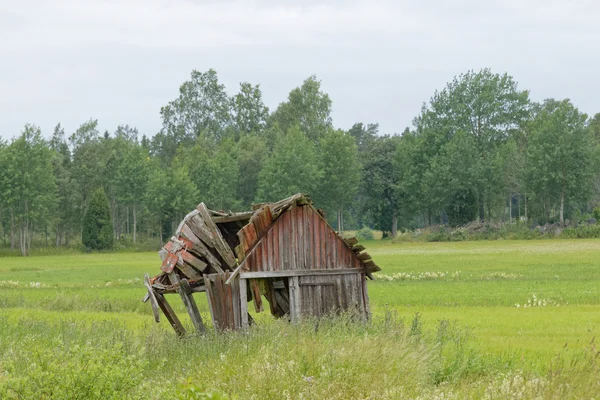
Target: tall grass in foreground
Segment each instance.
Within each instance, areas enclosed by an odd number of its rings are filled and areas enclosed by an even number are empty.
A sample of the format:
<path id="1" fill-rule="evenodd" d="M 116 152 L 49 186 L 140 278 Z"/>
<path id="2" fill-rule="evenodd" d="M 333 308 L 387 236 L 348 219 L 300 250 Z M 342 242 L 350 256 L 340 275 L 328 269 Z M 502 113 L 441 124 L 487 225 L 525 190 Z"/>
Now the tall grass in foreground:
<path id="1" fill-rule="evenodd" d="M 408 321 L 398 318 L 394 312 L 387 312 L 367 325 L 354 322 L 350 316 L 308 321 L 298 325 L 277 321 L 253 327 L 248 331 L 225 334 L 210 333 L 204 336 L 177 339 L 172 332 L 153 325 L 146 330 L 132 331 L 118 323 L 110 321 L 88 323 L 69 319 L 50 321 L 8 318 L 0 312 L 0 399 L 174 399 L 179 398 L 202 399 L 385 399 L 540 398 L 545 399 L 588 398 L 600 392 L 598 352 L 593 346 L 565 363 L 559 356 L 543 375 L 521 372 L 518 359 L 477 353 L 470 345 L 469 334 L 446 321 L 440 321 L 436 329 L 425 330 L 418 314 Z"/>

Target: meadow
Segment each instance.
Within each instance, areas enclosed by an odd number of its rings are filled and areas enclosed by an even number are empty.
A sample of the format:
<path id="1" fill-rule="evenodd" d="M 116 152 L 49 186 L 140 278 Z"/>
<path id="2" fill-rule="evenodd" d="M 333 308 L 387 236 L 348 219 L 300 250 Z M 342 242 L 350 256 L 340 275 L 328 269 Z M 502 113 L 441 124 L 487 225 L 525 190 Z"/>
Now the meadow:
<path id="1" fill-rule="evenodd" d="M 446 243 L 395 243 L 377 240 L 364 243 L 368 251 L 383 269 L 369 285 L 373 320 L 367 326 L 354 321 L 349 315 L 294 325 L 274 320 L 266 314 L 255 316 L 258 324 L 249 331 L 178 339 L 164 321 L 155 325 L 149 305 L 140 302 L 145 293 L 141 280 L 145 272 L 156 274 L 160 263 L 156 253 L 106 253 L 0 258 L 0 399 L 80 398 L 117 399 L 123 398 L 264 399 L 344 399 L 581 398 L 600 398 L 600 360 L 594 341 L 600 327 L 600 240 L 560 240 L 530 241 L 489 241 Z M 211 325 L 204 294 L 198 294 L 197 301 L 206 324 Z M 180 316 L 185 314 L 177 296 L 170 301 Z"/>

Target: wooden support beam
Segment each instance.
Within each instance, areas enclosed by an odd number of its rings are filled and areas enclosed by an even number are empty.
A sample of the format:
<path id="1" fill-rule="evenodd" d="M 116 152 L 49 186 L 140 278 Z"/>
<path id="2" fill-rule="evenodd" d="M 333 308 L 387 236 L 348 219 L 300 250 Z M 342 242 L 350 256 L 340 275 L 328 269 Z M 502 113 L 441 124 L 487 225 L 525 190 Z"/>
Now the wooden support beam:
<path id="1" fill-rule="evenodd" d="M 225 216 L 217 216 L 212 218 L 215 223 L 224 223 L 249 220 L 253 213 L 252 211 L 248 211 L 250 212 L 245 212 L 237 213 Z"/>
<path id="2" fill-rule="evenodd" d="M 264 311 L 262 301 L 260 289 L 259 285 L 257 280 L 251 280 L 250 283 L 250 289 L 252 294 L 254 306 L 257 313 Z"/>
<path id="3" fill-rule="evenodd" d="M 369 303 L 369 299 L 366 281 L 364 274 L 362 277 L 361 275 L 362 292 L 364 309 L 367 321 L 370 321 L 372 316 Z"/>
<path id="4" fill-rule="evenodd" d="M 169 278 L 172 284 L 179 284 L 179 293 L 190 317 L 194 326 L 199 333 L 205 333 L 206 330 L 200 314 L 192 294 L 192 290 L 187 280 L 186 279 L 180 280 L 176 273 L 170 273 Z"/>
<path id="5" fill-rule="evenodd" d="M 348 268 L 344 269 L 318 269 L 288 270 L 272 271 L 250 272 L 243 272 L 239 274 L 241 279 L 275 278 L 280 277 L 305 276 L 328 275 L 359 274 L 363 273 L 366 271 L 361 268 Z"/>
<path id="6" fill-rule="evenodd" d="M 301 311 L 300 294 L 299 277 L 294 276 L 289 278 L 289 291 L 290 319 L 292 323 L 296 323 L 300 321 Z"/>
<path id="7" fill-rule="evenodd" d="M 158 312 L 158 303 L 157 301 L 155 292 L 150 283 L 150 279 L 148 274 L 146 273 L 144 276 L 144 284 L 146 287 L 148 291 L 148 298 L 150 301 L 151 306 L 156 323 L 160 322 L 160 316 Z"/>
<path id="8" fill-rule="evenodd" d="M 240 305 L 241 323 L 241 327 L 243 330 L 247 330 L 249 326 L 248 313 L 247 289 L 247 281 L 245 280 L 239 279 Z"/>
<path id="9" fill-rule="evenodd" d="M 180 337 L 185 335 L 186 331 L 179 319 L 163 295 L 157 293 L 156 298 L 159 306 L 163 312 L 169 322 L 177 334 Z"/>
<path id="10" fill-rule="evenodd" d="M 213 299 L 213 283 L 207 274 L 203 275 L 206 287 L 206 293 L 208 305 L 209 305 L 209 309 L 213 326 L 214 329 L 218 329 L 217 323 L 215 315 L 216 312 Z"/>
<path id="11" fill-rule="evenodd" d="M 240 279 L 236 280 L 233 285 L 225 285 L 226 276 L 220 278 L 220 283 L 223 288 L 224 292 L 231 289 L 231 306 L 233 313 L 233 329 L 237 329 L 241 327 L 242 324 L 241 319 L 241 300 L 244 296 L 241 295 L 240 290 L 240 284 L 239 286 Z"/>

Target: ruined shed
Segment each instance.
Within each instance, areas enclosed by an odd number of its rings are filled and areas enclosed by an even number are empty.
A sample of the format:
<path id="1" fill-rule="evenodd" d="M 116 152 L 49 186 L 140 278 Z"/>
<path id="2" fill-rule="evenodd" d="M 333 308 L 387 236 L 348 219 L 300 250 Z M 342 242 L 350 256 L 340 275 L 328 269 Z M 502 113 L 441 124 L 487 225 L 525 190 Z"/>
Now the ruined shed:
<path id="1" fill-rule="evenodd" d="M 151 279 L 146 275 L 145 284 L 148 291 L 144 301 L 150 300 L 157 323 L 160 319 L 159 308 L 179 335 L 185 333 L 184 327 L 163 295 L 170 293 L 179 294 L 196 329 L 201 332 L 206 330 L 193 296 L 194 292 L 205 292 L 213 324 L 218 330 L 233 330 L 247 327 L 252 321 L 248 311 L 249 303 L 258 313 L 267 308 L 275 317 L 287 317 L 294 323 L 306 316 L 319 317 L 326 314 L 352 310 L 367 320 L 370 315 L 366 278 L 379 269 L 355 238 L 345 239 L 333 230 L 324 218 L 322 212 L 314 207 L 310 198 L 301 193 L 275 203 L 255 204 L 252 211 L 237 213 L 224 213 L 210 210 L 202 203 L 181 222 L 175 235 L 159 253 L 162 259 L 161 273 Z"/>

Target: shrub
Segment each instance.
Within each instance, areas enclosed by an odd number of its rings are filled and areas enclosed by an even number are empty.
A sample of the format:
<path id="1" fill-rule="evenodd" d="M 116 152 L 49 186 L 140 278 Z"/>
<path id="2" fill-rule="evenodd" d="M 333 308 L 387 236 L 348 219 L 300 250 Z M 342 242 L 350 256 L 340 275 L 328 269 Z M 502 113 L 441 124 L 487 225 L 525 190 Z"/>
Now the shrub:
<path id="1" fill-rule="evenodd" d="M 569 227 L 564 230 L 561 235 L 562 237 L 573 238 L 600 238 L 600 225 L 597 224 L 593 225 L 580 225 L 576 227 Z"/>
<path id="2" fill-rule="evenodd" d="M 94 250 L 111 249 L 113 246 L 113 227 L 110 212 L 108 199 L 103 189 L 98 189 L 93 195 L 91 199 L 87 210 L 84 217 L 83 224 L 82 243 L 86 248 Z"/>
<path id="3" fill-rule="evenodd" d="M 596 219 L 597 223 L 600 223 L 600 206 L 597 207 L 596 206 L 592 212 L 592 217 Z"/>
<path id="4" fill-rule="evenodd" d="M 426 235 L 426 241 L 431 242 L 444 242 L 451 241 L 451 237 L 450 233 L 446 231 L 445 227 L 441 226 L 437 232 L 432 232 Z"/>
<path id="5" fill-rule="evenodd" d="M 364 227 L 357 231 L 356 236 L 359 240 L 373 240 L 374 238 L 374 234 L 372 230 L 368 227 L 364 226 Z"/>

